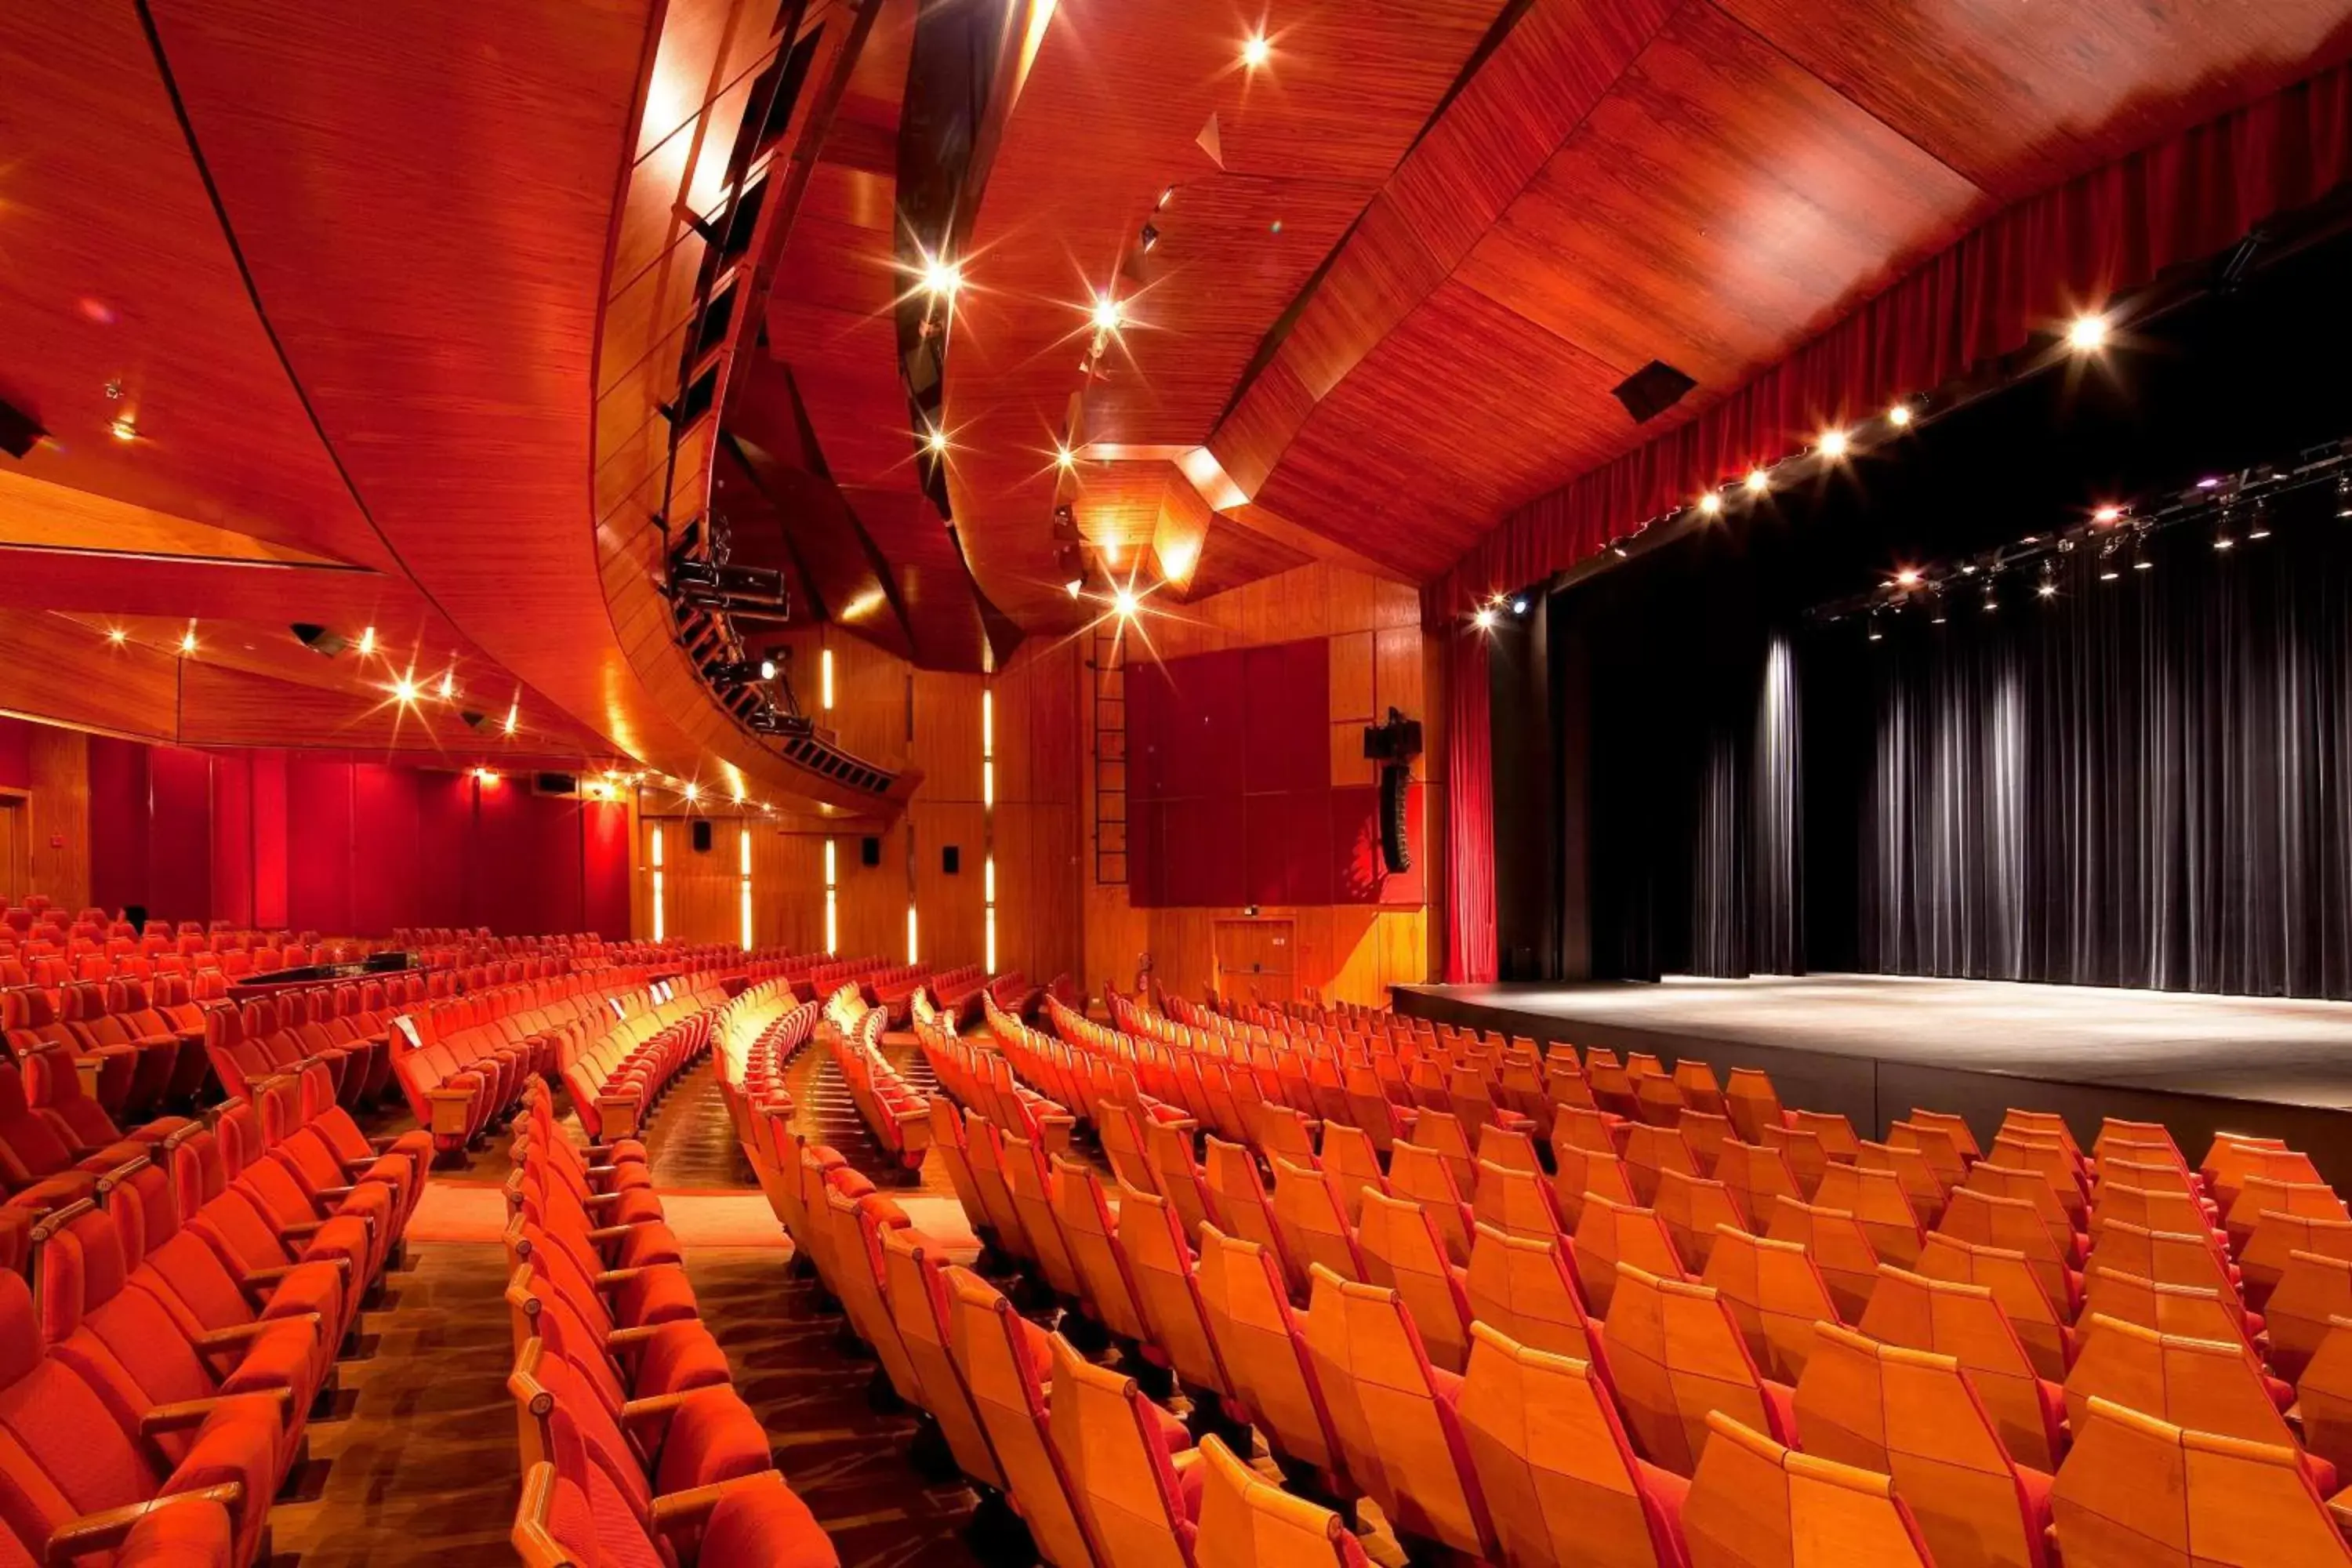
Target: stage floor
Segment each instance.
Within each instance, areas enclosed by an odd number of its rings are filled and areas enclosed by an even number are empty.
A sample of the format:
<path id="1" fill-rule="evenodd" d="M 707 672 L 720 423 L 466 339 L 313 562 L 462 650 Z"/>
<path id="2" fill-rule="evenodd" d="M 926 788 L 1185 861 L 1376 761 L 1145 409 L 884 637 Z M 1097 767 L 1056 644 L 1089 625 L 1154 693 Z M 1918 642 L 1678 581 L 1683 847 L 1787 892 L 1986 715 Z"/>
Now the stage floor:
<path id="1" fill-rule="evenodd" d="M 2352 1176 L 2352 1004 L 1861 974 L 1737 979 L 1670 978 L 1660 984 L 1412 985 L 1395 988 L 1400 1011 L 1575 1043 L 1704 1058 L 1719 1070 L 1752 1062 L 1781 1079 L 1792 1073 L 1840 1102 L 1822 1105 L 1783 1089 L 1785 1102 L 1840 1110 L 1879 1131 L 1916 1104 L 1998 1116 L 2004 1103 L 2060 1110 L 2086 1135 L 2104 1114 L 2168 1121 L 2193 1160 L 2215 1126 L 2286 1136 L 2323 1158 L 2308 1140 L 2323 1135 L 2342 1150 L 2339 1185 Z"/>

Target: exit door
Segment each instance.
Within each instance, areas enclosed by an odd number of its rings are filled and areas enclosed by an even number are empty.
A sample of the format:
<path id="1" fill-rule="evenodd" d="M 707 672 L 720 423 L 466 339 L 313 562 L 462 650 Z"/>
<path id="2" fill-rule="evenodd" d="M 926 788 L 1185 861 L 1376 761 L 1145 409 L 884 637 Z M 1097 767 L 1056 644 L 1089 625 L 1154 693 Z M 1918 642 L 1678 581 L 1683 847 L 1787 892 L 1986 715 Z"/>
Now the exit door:
<path id="1" fill-rule="evenodd" d="M 1287 920 L 1237 920 L 1216 921 L 1213 935 L 1217 989 L 1221 994 L 1246 1000 L 1253 994 L 1270 1005 L 1295 998 L 1295 923 Z"/>

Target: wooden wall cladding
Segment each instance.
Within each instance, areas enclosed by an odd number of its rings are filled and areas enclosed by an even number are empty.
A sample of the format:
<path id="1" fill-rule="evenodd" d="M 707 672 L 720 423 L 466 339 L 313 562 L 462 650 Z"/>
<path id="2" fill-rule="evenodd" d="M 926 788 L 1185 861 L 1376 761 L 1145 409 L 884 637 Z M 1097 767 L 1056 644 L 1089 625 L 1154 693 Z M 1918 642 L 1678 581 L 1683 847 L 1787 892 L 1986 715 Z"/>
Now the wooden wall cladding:
<path id="1" fill-rule="evenodd" d="M 26 809 L 33 890 L 46 893 L 59 905 L 77 910 L 87 905 L 90 896 L 90 800 L 87 736 L 78 731 L 36 725 L 29 737 L 30 778 Z"/>

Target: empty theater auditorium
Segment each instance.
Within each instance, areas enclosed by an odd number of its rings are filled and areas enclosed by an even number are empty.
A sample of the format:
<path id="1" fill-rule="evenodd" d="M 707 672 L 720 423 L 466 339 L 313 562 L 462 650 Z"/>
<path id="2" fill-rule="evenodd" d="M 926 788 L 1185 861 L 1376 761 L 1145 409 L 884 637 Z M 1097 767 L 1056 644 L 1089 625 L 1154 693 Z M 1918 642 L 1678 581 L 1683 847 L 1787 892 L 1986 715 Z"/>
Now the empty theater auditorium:
<path id="1" fill-rule="evenodd" d="M 2352 0 L 0 0 L 0 1568 L 2352 1568 Z"/>

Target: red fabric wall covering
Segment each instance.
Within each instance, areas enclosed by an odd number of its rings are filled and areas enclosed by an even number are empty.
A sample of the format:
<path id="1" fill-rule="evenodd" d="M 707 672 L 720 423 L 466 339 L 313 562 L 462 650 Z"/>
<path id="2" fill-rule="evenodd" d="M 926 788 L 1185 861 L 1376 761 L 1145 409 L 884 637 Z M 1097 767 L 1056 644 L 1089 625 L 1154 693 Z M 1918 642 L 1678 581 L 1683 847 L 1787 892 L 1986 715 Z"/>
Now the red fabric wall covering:
<path id="1" fill-rule="evenodd" d="M 252 759 L 242 755 L 218 755 L 213 759 L 209 830 L 211 869 L 211 915 L 243 926 L 255 925 L 255 866 Z"/>
<path id="2" fill-rule="evenodd" d="M 1127 679 L 1129 898 L 1135 908 L 1419 904 L 1425 895 L 1419 874 L 1386 875 L 1380 858 L 1378 789 L 1331 784 L 1329 759 L 1329 643 L 1317 637 L 1129 667 Z"/>
<path id="3" fill-rule="evenodd" d="M 1496 853 L 1490 731 L 1489 647 L 1484 632 L 1470 629 L 1454 637 L 1448 664 L 1446 746 L 1448 880 L 1446 983 L 1475 984 L 1492 982 L 1496 976 L 1496 921 L 1494 859 Z"/>
<path id="4" fill-rule="evenodd" d="M 32 726 L 24 721 L 0 716 L 0 788 L 18 790 L 29 789 L 31 785 L 30 743 Z"/>
<path id="5" fill-rule="evenodd" d="M 1924 394 L 2153 279 L 2171 265 L 2220 253 L 2270 216 L 2317 201 L 2352 174 L 2352 65 L 2342 66 L 2002 211 L 1800 351 L 1680 427 L 1519 509 L 1423 591 L 1424 619 L 1434 626 L 1496 595 L 1539 583 L 1761 462 L 1773 462 L 1810 446 L 1821 430 L 1879 413 L 1898 397 Z"/>
<path id="6" fill-rule="evenodd" d="M 214 758 L 203 752 L 160 746 L 151 749 L 149 758 L 147 903 L 152 911 L 202 911 L 209 919 L 215 908 L 213 877 Z"/>
<path id="7" fill-rule="evenodd" d="M 95 734 L 88 742 L 90 836 L 90 896 L 95 906 L 111 910 L 147 902 L 149 854 L 149 763 L 150 746 Z M 197 917 L 156 910 L 175 919 Z"/>
<path id="8" fill-rule="evenodd" d="M 288 862 L 289 848 L 288 773 L 286 754 L 280 752 L 260 750 L 244 758 L 251 778 L 252 920 L 257 928 L 275 929 L 287 925 L 289 879 Z M 236 918 L 234 912 L 226 912 L 221 918 Z"/>
<path id="9" fill-rule="evenodd" d="M 290 754 L 287 765 L 287 804 L 288 926 L 295 930 L 333 933 L 355 932 L 353 903 L 355 824 L 350 763 Z"/>

